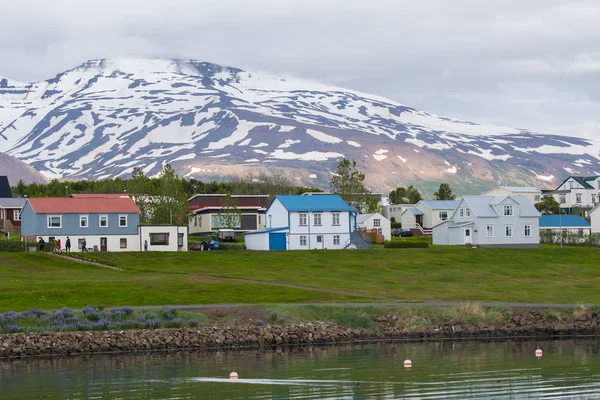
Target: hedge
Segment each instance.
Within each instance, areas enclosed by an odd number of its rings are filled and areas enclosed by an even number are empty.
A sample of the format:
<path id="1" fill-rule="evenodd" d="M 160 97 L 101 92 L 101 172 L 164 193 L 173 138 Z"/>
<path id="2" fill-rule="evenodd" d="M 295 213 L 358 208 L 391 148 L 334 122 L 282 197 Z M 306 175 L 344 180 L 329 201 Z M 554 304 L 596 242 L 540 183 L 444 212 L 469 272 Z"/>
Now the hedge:
<path id="1" fill-rule="evenodd" d="M 25 246 L 23 242 L 15 240 L 1 239 L 0 240 L 0 252 L 21 252 L 25 250 Z"/>
<path id="2" fill-rule="evenodd" d="M 384 243 L 384 248 L 427 248 L 429 247 L 429 243 L 425 242 L 409 241 L 388 241 Z"/>

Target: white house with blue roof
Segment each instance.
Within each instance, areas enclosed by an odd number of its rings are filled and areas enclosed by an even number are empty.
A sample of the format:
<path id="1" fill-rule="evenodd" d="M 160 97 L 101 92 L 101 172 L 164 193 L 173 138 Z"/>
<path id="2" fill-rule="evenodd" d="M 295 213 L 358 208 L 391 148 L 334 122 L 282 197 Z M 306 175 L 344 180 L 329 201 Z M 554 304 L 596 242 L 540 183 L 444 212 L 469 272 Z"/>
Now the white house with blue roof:
<path id="1" fill-rule="evenodd" d="M 413 233 L 418 234 L 430 235 L 432 227 L 448 219 L 459 204 L 459 200 L 422 200 L 413 207 L 406 208 L 402 213 L 400 221 L 403 228 L 413 230 Z"/>
<path id="2" fill-rule="evenodd" d="M 591 224 L 578 215 L 559 215 L 542 215 L 540 218 L 540 232 L 550 232 L 554 234 L 554 241 L 559 242 L 561 235 L 558 234 L 562 231 L 564 239 L 571 240 L 578 237 L 582 242 L 589 238 L 589 236 L 592 232 Z"/>
<path id="3" fill-rule="evenodd" d="M 244 235 L 246 248 L 250 250 L 298 250 L 321 249 L 340 249 L 349 248 L 353 243 L 353 237 L 357 235 L 356 231 L 358 210 L 354 207 L 347 205 L 339 195 L 320 194 L 317 195 L 276 196 L 271 202 L 265 212 L 266 226 L 264 230 L 249 232 Z"/>
<path id="4" fill-rule="evenodd" d="M 456 209 L 448 219 L 433 227 L 433 245 L 471 245 L 481 247 L 538 247 L 540 242 L 539 227 L 540 214 L 526 196 L 465 196 L 459 203 Z"/>

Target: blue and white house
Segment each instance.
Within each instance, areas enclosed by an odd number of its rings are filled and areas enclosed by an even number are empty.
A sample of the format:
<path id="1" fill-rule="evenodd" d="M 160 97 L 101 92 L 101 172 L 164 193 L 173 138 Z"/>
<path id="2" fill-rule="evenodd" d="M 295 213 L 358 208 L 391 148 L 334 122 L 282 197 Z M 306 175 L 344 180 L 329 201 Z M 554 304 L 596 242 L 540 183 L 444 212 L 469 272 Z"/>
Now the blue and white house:
<path id="1" fill-rule="evenodd" d="M 456 209 L 448 219 L 433 227 L 433 245 L 471 245 L 481 247 L 538 247 L 540 243 L 539 226 L 540 214 L 526 196 L 505 196 L 465 196 L 459 203 Z"/>
<path id="2" fill-rule="evenodd" d="M 584 242 L 588 240 L 592 232 L 592 226 L 584 219 L 578 215 L 565 215 L 559 214 L 557 215 L 542 215 L 540 218 L 540 233 L 544 232 L 548 233 L 548 236 L 542 236 L 546 240 L 550 240 L 554 242 L 560 242 L 561 238 L 570 242 Z"/>
<path id="3" fill-rule="evenodd" d="M 358 210 L 354 207 L 347 205 L 339 195 L 321 194 L 317 195 L 276 196 L 265 211 L 266 221 L 266 229 L 245 233 L 245 245 L 248 250 L 298 250 L 321 249 L 342 249 L 351 247 L 355 240 L 360 240 L 359 235 L 356 231 Z"/>

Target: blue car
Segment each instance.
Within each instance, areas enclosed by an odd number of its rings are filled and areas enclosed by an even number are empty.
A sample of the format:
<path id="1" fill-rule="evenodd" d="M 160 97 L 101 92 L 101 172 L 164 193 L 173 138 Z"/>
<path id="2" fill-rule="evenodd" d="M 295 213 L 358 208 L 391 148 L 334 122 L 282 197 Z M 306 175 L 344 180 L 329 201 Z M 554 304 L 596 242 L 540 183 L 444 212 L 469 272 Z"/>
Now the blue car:
<path id="1" fill-rule="evenodd" d="M 210 236 L 212 237 L 207 237 L 203 238 L 202 242 L 198 244 L 194 244 L 190 246 L 189 245 L 189 250 L 192 251 L 204 251 L 219 250 L 220 248 L 220 242 L 219 238 L 215 236 Z"/>

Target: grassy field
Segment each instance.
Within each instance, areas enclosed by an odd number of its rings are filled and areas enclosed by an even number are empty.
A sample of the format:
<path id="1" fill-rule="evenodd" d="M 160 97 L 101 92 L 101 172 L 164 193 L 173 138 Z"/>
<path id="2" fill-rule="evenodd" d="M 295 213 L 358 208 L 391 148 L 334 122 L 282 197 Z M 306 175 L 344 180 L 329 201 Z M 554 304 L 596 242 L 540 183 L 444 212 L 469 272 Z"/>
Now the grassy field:
<path id="1" fill-rule="evenodd" d="M 67 307 L 79 308 L 89 304 L 103 303 L 108 306 L 164 305 L 218 303 L 260 303 L 358 301 L 369 301 L 377 297 L 407 301 L 489 301 L 567 303 L 598 303 L 597 289 L 600 285 L 599 249 L 587 247 L 542 247 L 538 249 L 472 249 L 434 246 L 428 249 L 396 249 L 365 251 L 260 252 L 238 251 L 172 253 L 90 253 L 86 256 L 118 266 L 125 271 L 116 271 L 79 264 L 41 254 L 16 254 L 0 253 L 0 310 Z M 297 285 L 302 287 L 273 286 L 273 284 Z M 356 293 L 364 297 L 352 297 Z"/>

